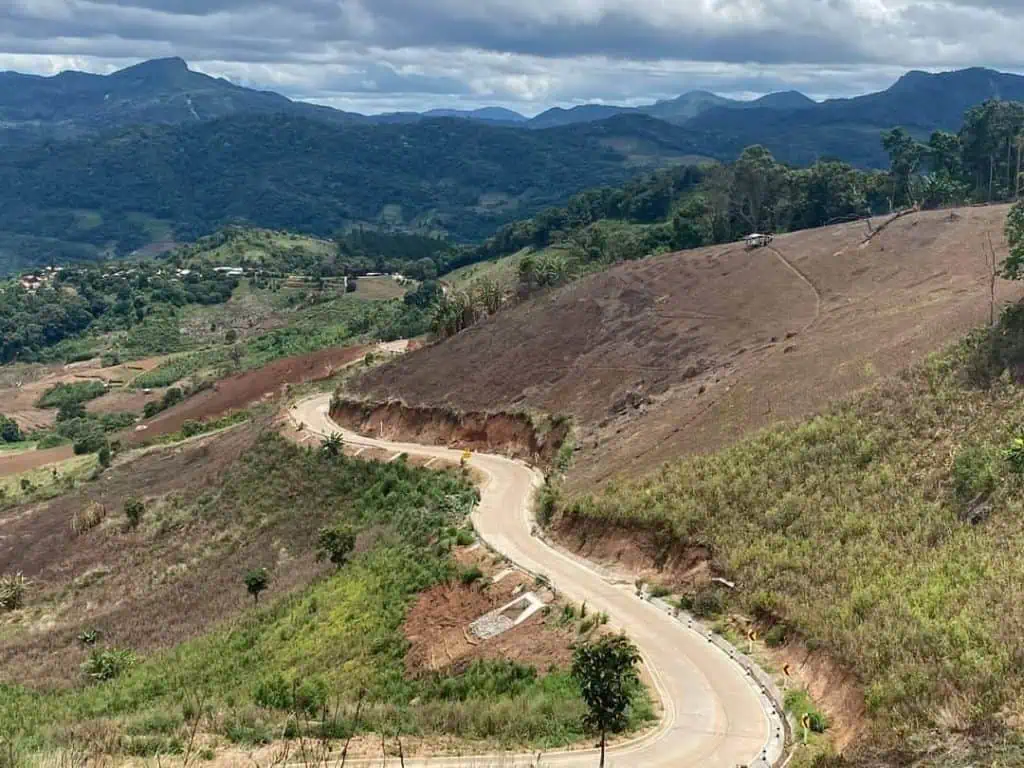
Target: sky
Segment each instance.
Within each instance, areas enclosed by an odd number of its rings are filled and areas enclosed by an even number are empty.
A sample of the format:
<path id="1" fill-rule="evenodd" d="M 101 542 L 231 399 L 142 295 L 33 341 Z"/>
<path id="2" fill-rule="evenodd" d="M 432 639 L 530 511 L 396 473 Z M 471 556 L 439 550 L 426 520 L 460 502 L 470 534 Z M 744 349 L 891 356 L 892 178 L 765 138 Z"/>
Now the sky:
<path id="1" fill-rule="evenodd" d="M 776 90 L 795 88 L 815 98 L 855 95 L 884 88 L 909 69 L 939 71 L 977 65 L 1024 73 L 1024 0 L 589 0 L 0 0 L 0 68 L 47 75 L 71 68 L 104 74 L 146 59 L 180 55 L 194 69 L 248 86 L 275 90 L 290 97 L 366 113 L 450 107 L 505 106 L 530 116 L 547 108 L 588 102 L 636 105 L 701 88 L 737 98 L 751 98 Z"/>

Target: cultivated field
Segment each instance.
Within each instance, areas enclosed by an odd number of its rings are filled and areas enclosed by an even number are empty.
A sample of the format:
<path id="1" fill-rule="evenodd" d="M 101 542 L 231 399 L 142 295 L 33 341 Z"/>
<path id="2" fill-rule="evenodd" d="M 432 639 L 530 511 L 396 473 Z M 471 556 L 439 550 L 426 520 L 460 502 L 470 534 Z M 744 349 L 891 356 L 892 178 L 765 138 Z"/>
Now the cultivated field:
<path id="1" fill-rule="evenodd" d="M 778 236 L 772 249 L 746 250 L 739 244 L 700 249 L 621 265 L 516 307 L 453 338 L 368 373 L 356 387 L 373 398 L 400 397 L 411 403 L 448 403 L 464 409 L 533 409 L 576 416 L 580 441 L 569 486 L 580 489 L 649 470 L 674 456 L 710 451 L 766 424 L 815 412 L 834 399 L 860 389 L 942 347 L 988 319 L 990 274 L 986 261 L 989 235 L 1000 261 L 1007 251 L 1002 232 L 1007 206 L 914 214 L 897 220 L 867 242 L 867 225 L 861 222 Z M 997 282 L 996 304 L 1021 296 L 1018 285 Z"/>

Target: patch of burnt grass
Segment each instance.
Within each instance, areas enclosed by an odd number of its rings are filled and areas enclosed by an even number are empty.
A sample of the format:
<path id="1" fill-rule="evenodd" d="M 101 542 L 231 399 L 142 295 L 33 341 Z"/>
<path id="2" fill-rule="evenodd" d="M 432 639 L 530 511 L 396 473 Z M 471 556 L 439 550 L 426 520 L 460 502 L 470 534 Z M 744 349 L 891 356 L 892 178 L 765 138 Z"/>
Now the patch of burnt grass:
<path id="1" fill-rule="evenodd" d="M 1024 429 L 1024 389 L 1014 381 L 1013 334 L 1024 336 L 1015 308 L 994 331 L 977 333 L 955 348 L 803 423 L 772 428 L 715 454 L 673 462 L 643 480 L 614 483 L 596 495 L 561 504 L 562 523 L 600 530 L 668 531 L 675 544 L 709 549 L 718 574 L 736 582 L 737 607 L 785 626 L 787 636 L 824 651 L 850 671 L 861 686 L 881 744 L 927 744 L 1001 719 L 1020 722 L 1024 650 L 1019 640 L 1024 621 L 1024 557 L 1024 486 L 1016 457 Z"/>

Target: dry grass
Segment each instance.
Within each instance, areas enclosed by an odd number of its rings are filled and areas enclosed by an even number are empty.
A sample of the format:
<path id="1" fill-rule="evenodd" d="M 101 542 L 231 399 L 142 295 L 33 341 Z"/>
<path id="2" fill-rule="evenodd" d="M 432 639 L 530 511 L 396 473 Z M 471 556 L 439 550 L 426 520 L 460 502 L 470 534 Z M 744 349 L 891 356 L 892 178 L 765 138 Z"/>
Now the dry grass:
<path id="1" fill-rule="evenodd" d="M 777 253 L 728 245 L 664 255 L 622 264 L 526 302 L 444 342 L 367 373 L 356 388 L 374 399 L 399 398 L 410 404 L 449 405 L 464 410 L 532 409 L 575 416 L 580 445 L 568 483 L 574 489 L 590 489 L 617 476 L 636 476 L 672 458 L 717 449 L 750 432 L 783 419 L 802 418 L 941 349 L 987 320 L 989 307 L 984 250 L 989 232 L 1001 259 L 1007 253 L 1002 234 L 1006 206 L 960 210 L 954 220 L 946 210 L 902 217 L 862 249 L 865 224 L 847 224 L 778 236 Z M 997 288 L 998 302 L 1019 298 L 1021 286 L 1002 282 Z"/>

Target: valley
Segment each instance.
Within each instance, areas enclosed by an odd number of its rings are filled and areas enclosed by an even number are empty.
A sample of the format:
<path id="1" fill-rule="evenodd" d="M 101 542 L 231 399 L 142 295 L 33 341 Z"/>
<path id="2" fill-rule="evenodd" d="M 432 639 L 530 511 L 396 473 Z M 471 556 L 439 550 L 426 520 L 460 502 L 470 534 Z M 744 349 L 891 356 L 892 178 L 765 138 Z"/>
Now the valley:
<path id="1" fill-rule="evenodd" d="M 0 76 L 0 275 L 0 365 L 0 768 L 176 766 L 515 765 L 806 768 L 956 768 L 1024 764 L 1017 593 L 1024 452 L 1024 286 L 1023 78 L 979 68 L 936 74 L 911 72 L 877 94 L 816 101 L 790 90 L 741 101 L 697 90 L 651 104 L 584 103 L 529 119 L 505 109 L 400 111 L 371 116 L 303 103 L 195 73 L 180 59 L 161 59 L 103 75 Z"/>

